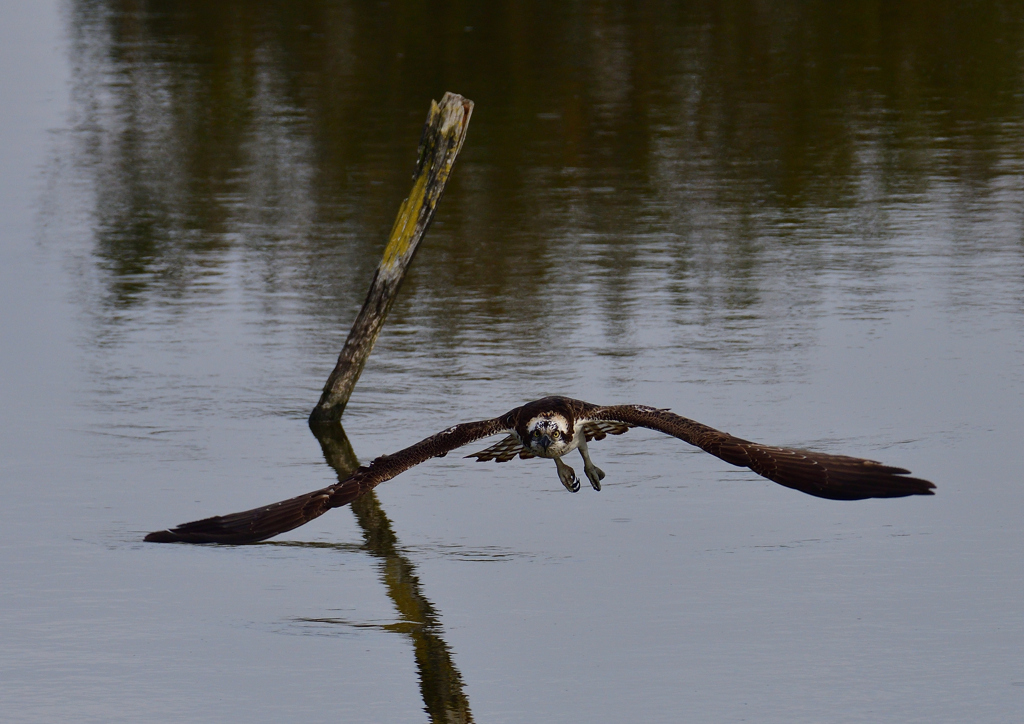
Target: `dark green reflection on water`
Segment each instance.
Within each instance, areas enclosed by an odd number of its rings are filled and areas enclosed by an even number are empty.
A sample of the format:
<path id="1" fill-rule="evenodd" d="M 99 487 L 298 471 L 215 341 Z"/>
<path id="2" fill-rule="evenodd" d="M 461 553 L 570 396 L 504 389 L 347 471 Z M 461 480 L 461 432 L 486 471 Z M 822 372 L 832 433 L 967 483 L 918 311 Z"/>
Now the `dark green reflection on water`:
<path id="1" fill-rule="evenodd" d="M 84 2 L 71 3 L 78 161 L 95 182 L 95 259 L 105 273 L 107 299 L 114 307 L 202 292 L 208 280 L 240 255 L 264 292 L 296 292 L 314 316 L 328 316 L 347 327 L 412 169 L 415 142 L 429 99 L 451 89 L 475 100 L 478 106 L 458 172 L 438 214 L 440 229 L 428 240 L 437 252 L 429 278 L 415 274 L 409 283 L 440 293 L 453 288 L 475 292 L 474 310 L 504 315 L 513 296 L 543 294 L 564 275 L 567 262 L 603 293 L 622 300 L 640 282 L 632 273 L 647 262 L 635 250 L 654 243 L 673 270 L 677 298 L 700 302 L 707 293 L 709 253 L 730 305 L 757 309 L 759 270 L 769 262 L 802 271 L 808 257 L 775 259 L 788 241 L 778 225 L 815 221 L 817 211 L 917 198 L 952 178 L 969 194 L 985 195 L 1020 162 L 1024 91 L 1024 5 L 1014 2 L 614 2 Z M 868 234 L 884 241 L 887 221 L 882 216 Z M 438 326 L 459 325 L 459 315 L 438 314 Z M 819 247 L 829 241 L 817 232 L 800 242 Z M 550 313 L 542 302 L 522 315 Z M 867 277 L 878 268 L 853 269 Z"/>
<path id="2" fill-rule="evenodd" d="M 444 640 L 438 615 L 430 601 L 423 595 L 414 565 L 398 548 L 398 540 L 375 492 L 371 491 L 352 503 L 351 507 L 363 532 L 364 540 L 362 548 L 380 560 L 382 580 L 401 617 L 400 622 L 384 625 L 380 628 L 409 636 L 413 646 L 425 709 L 433 722 L 466 723 L 473 721 L 468 700 L 463 690 L 462 678 L 452 659 L 451 651 Z M 337 473 L 340 480 L 349 476 L 360 464 L 341 426 L 336 424 L 316 425 L 313 430 L 321 444 L 327 462 Z M 303 619 L 309 622 L 350 626 L 350 622 L 334 619 Z"/>

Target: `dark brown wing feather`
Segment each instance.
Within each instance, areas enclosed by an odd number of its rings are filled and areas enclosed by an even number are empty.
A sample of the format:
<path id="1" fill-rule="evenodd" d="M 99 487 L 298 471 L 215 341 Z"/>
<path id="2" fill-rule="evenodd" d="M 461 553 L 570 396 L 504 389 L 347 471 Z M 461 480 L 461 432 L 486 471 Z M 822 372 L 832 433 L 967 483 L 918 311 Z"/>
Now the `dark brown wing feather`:
<path id="1" fill-rule="evenodd" d="M 223 516 L 218 516 L 183 524 L 172 529 L 149 533 L 144 540 L 150 542 L 175 542 L 241 544 L 258 542 L 298 527 L 318 517 L 330 509 L 348 504 L 369 490 L 420 463 L 434 457 L 442 457 L 452 450 L 480 439 L 509 430 L 508 414 L 499 418 L 457 425 L 391 455 L 381 456 L 335 485 L 263 507 Z"/>
<path id="2" fill-rule="evenodd" d="M 250 510 L 223 516 L 217 516 L 180 525 L 173 529 L 153 532 L 147 535 L 144 540 L 148 542 L 175 542 L 245 544 L 257 542 L 296 528 L 320 516 L 332 507 L 331 502 L 332 488 L 325 488 L 290 499 Z"/>
<path id="3" fill-rule="evenodd" d="M 585 438 L 587 442 L 604 439 L 608 434 L 618 435 L 627 432 L 633 425 L 615 421 L 598 420 L 583 423 Z"/>
<path id="4" fill-rule="evenodd" d="M 534 454 L 525 449 L 516 435 L 512 434 L 484 450 L 465 456 L 467 458 L 475 458 L 479 462 L 486 462 L 492 460 L 500 463 L 509 461 L 518 456 L 523 459 L 536 458 Z"/>
<path id="5" fill-rule="evenodd" d="M 769 446 L 747 441 L 667 411 L 643 406 L 625 405 L 605 407 L 590 406 L 582 415 L 586 420 L 609 420 L 653 429 L 673 436 L 698 447 L 734 465 L 749 468 L 760 475 L 782 485 L 814 496 L 837 500 L 903 497 L 911 495 L 932 495 L 935 486 L 929 481 L 908 476 L 908 470 L 865 459 Z"/>

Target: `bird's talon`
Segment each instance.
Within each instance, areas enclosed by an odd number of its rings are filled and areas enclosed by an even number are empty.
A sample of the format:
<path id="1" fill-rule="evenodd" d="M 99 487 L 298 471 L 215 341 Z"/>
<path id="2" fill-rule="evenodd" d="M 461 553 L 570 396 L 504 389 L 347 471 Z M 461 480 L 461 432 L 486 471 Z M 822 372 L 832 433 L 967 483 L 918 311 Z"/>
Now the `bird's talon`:
<path id="1" fill-rule="evenodd" d="M 574 493 L 579 491 L 580 487 L 580 483 L 573 469 L 563 463 L 558 466 L 559 479 L 567 490 Z"/>
<path id="2" fill-rule="evenodd" d="M 601 491 L 601 480 L 603 480 L 605 476 L 604 472 L 595 466 L 592 466 L 585 469 L 585 472 L 593 488 L 597 491 Z"/>

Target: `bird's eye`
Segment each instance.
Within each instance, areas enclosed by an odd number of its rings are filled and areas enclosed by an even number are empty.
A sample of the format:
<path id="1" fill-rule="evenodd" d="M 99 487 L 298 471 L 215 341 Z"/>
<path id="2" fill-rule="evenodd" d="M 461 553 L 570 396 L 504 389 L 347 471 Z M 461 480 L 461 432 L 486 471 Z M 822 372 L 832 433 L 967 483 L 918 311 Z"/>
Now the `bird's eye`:
<path id="1" fill-rule="evenodd" d="M 540 432 L 539 429 L 534 429 L 532 436 L 536 438 L 540 436 Z"/>
<path id="2" fill-rule="evenodd" d="M 559 430 L 555 430 L 551 433 L 551 437 L 556 440 L 559 439 L 559 438 L 561 434 Z"/>

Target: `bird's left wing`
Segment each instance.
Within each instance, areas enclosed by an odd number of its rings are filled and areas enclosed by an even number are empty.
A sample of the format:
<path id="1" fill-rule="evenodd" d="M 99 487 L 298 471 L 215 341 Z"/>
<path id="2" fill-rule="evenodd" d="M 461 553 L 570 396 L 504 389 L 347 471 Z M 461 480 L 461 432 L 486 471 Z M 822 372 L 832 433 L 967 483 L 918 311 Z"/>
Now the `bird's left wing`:
<path id="1" fill-rule="evenodd" d="M 903 497 L 913 495 L 932 495 L 935 486 L 929 481 L 909 476 L 908 470 L 865 459 L 764 445 L 742 439 L 662 409 L 636 405 L 626 405 L 602 407 L 583 403 L 587 407 L 580 413 L 583 422 L 596 420 L 611 421 L 649 428 L 674 436 L 734 465 L 749 468 L 758 474 L 784 486 L 818 497 L 839 500 Z"/>
<path id="2" fill-rule="evenodd" d="M 362 466 L 346 479 L 334 485 L 270 505 L 224 516 L 217 516 L 180 525 L 172 529 L 153 532 L 144 537 L 147 542 L 173 542 L 242 544 L 258 542 L 298 527 L 318 517 L 330 509 L 348 504 L 376 486 L 433 457 L 442 457 L 454 449 L 492 435 L 510 431 L 509 417 L 512 412 L 498 418 L 456 425 L 393 454 L 378 457 L 367 466 Z"/>
<path id="3" fill-rule="evenodd" d="M 625 423 L 618 421 L 596 420 L 591 420 L 582 423 L 586 441 L 590 442 L 594 440 L 602 440 L 609 434 L 617 435 L 625 433 L 634 425 Z"/>

